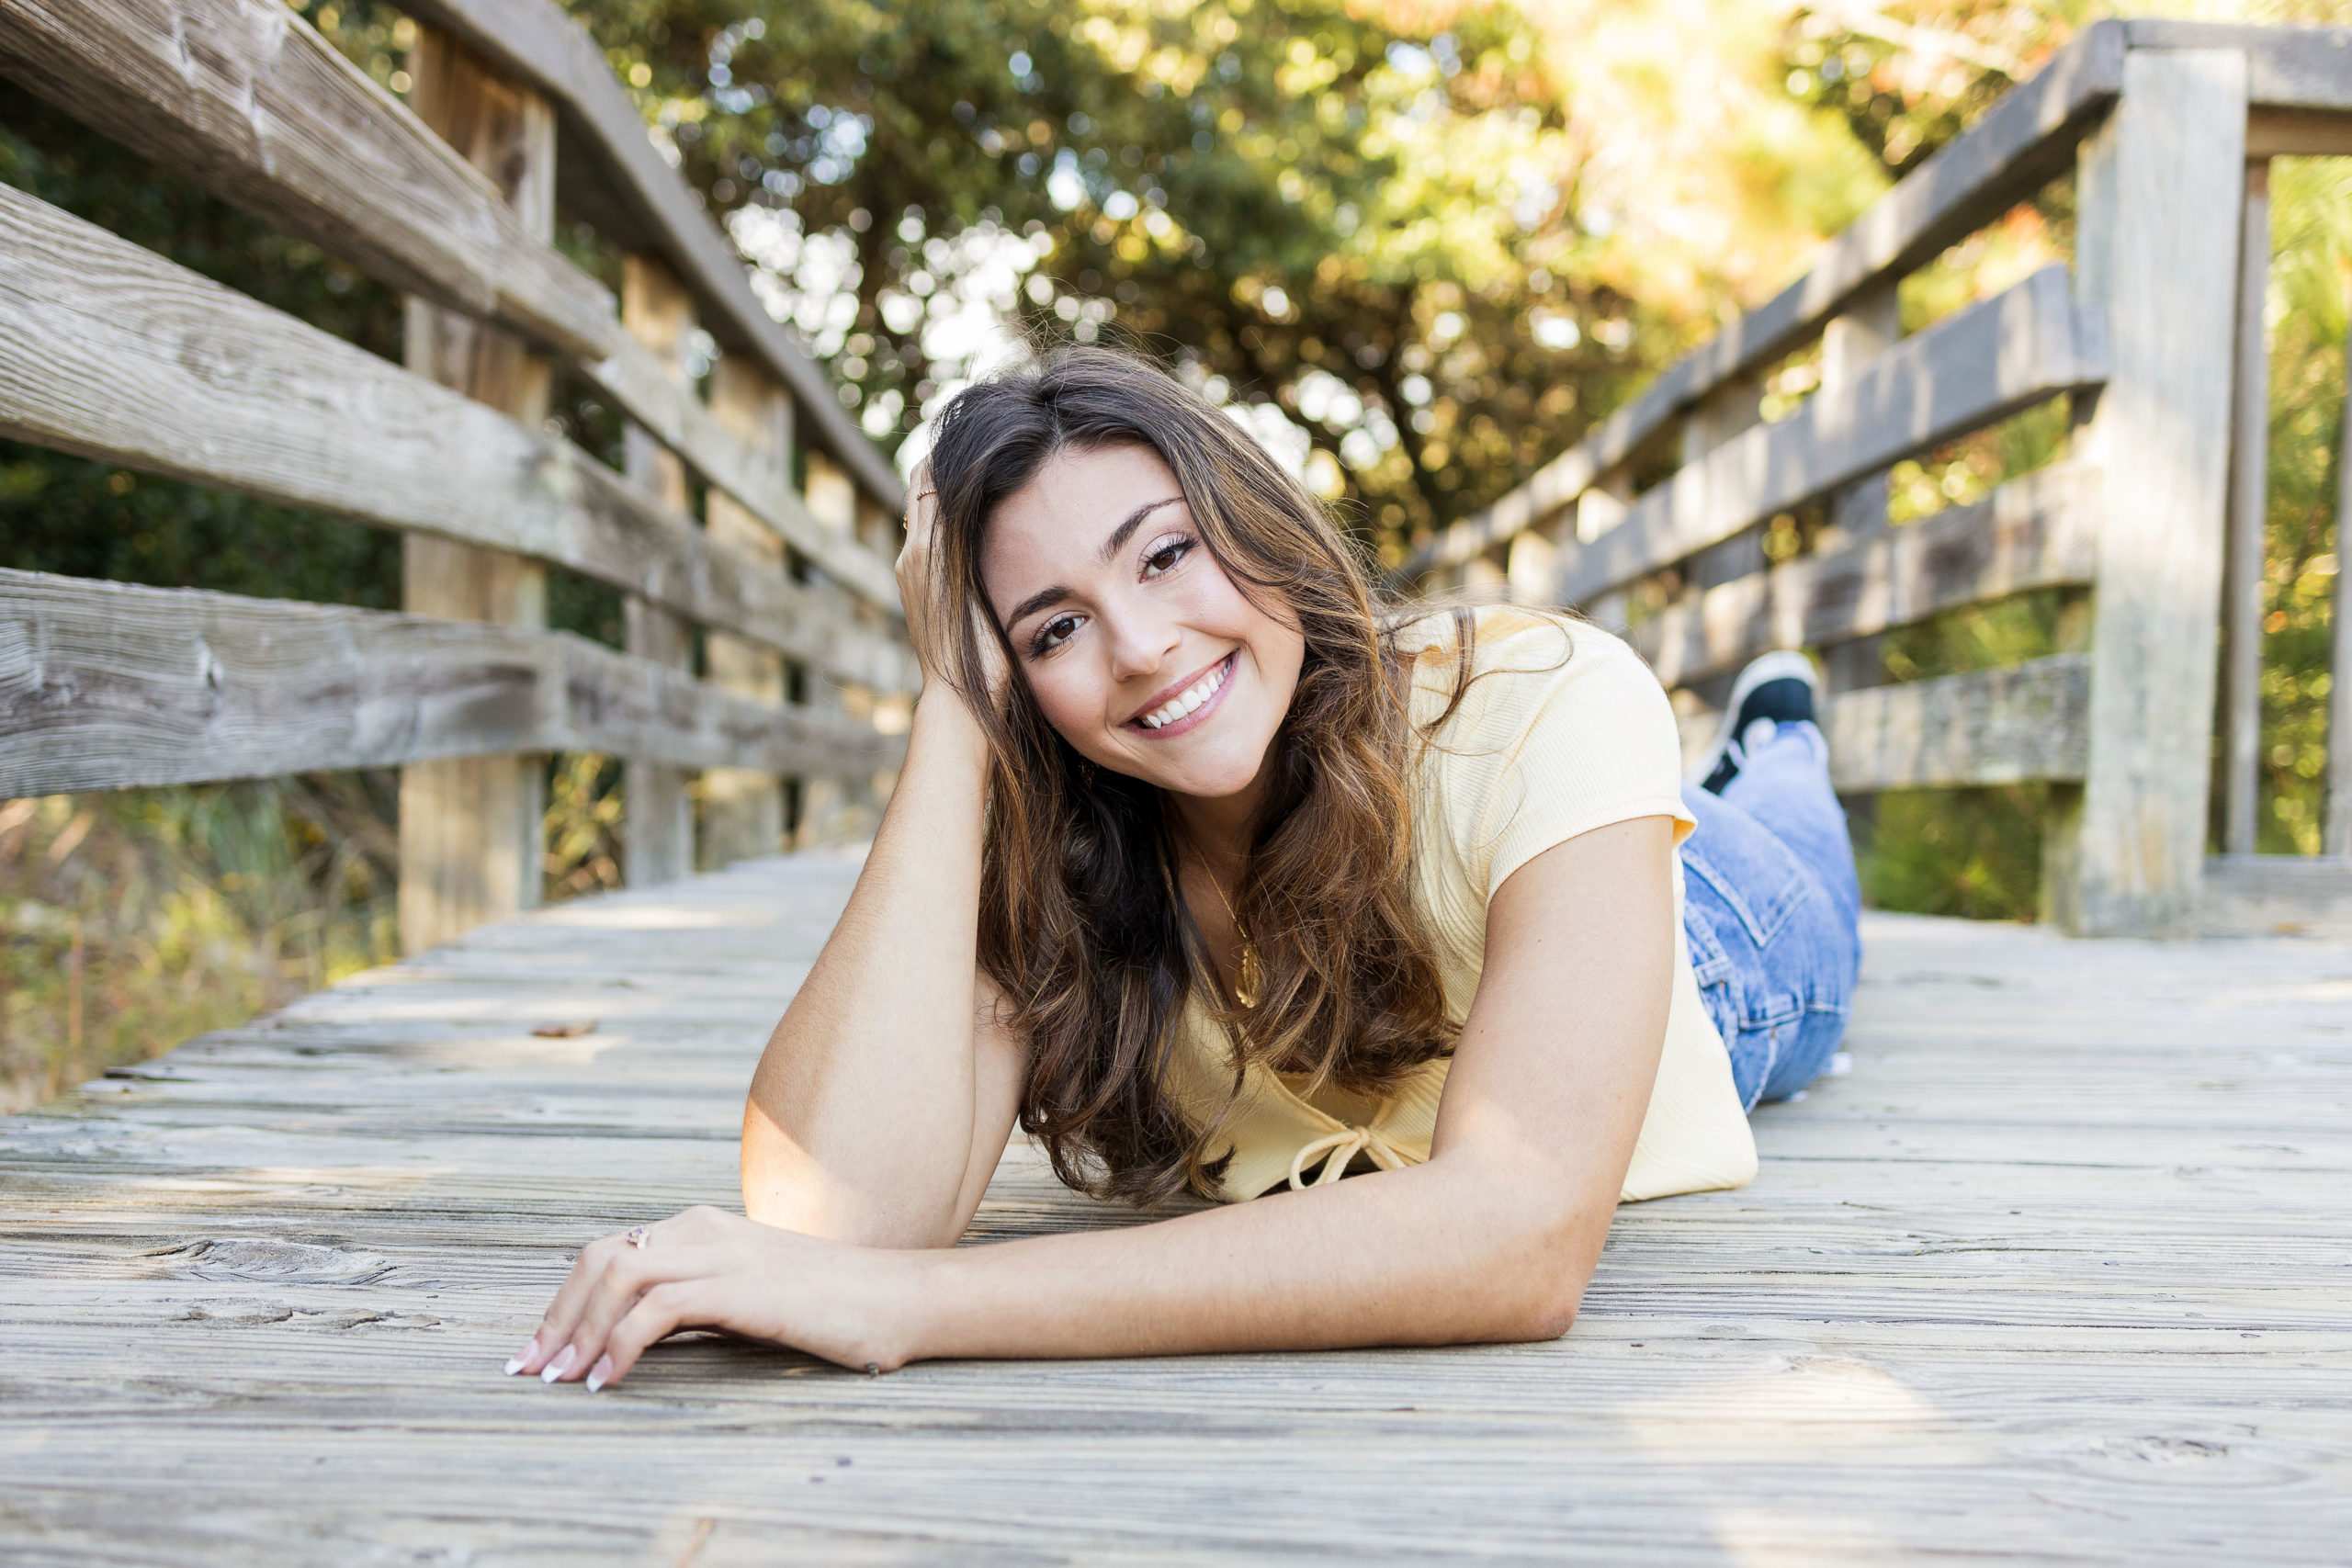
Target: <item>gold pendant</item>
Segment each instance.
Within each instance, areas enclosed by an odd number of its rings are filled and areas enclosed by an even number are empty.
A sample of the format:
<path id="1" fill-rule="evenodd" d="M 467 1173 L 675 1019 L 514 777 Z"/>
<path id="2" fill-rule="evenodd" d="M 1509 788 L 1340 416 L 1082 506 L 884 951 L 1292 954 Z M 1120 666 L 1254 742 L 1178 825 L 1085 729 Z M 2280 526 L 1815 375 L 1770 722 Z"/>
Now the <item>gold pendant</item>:
<path id="1" fill-rule="evenodd" d="M 1263 992 L 1262 975 L 1258 957 L 1253 946 L 1244 941 L 1240 949 L 1235 989 L 1236 998 L 1245 1009 L 1254 1009 L 1261 1000 Z"/>

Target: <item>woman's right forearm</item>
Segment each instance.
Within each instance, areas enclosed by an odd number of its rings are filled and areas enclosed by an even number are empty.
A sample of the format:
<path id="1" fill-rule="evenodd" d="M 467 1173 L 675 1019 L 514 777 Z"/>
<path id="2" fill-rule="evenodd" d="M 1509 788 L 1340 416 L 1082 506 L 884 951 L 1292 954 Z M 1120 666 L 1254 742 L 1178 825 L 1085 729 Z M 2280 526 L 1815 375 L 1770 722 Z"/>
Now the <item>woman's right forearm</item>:
<path id="1" fill-rule="evenodd" d="M 944 684 L 933 682 L 917 705 L 905 764 L 849 905 L 771 1039 L 752 1086 L 742 1148 L 744 1197 L 752 1218 L 805 1232 L 883 1246 L 937 1245 L 971 1162 L 975 1098 L 975 979 L 987 744 L 974 716 Z"/>

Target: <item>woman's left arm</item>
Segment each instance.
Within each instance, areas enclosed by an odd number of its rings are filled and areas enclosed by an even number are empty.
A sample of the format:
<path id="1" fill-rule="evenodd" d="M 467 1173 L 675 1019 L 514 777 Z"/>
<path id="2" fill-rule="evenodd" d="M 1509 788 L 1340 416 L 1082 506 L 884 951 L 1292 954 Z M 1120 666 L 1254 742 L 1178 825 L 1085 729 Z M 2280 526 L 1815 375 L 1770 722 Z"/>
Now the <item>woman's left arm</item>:
<path id="1" fill-rule="evenodd" d="M 1490 899 L 1483 977 L 1451 1066 L 1428 1162 L 1144 1225 L 930 1251 L 868 1249 L 775 1230 L 717 1210 L 695 1210 L 657 1227 L 643 1248 L 609 1237 L 586 1248 L 548 1318 L 577 1349 L 570 1371 L 599 1384 L 624 1374 L 650 1343 L 684 1326 L 711 1326 L 787 1344 L 850 1366 L 889 1368 L 933 1357 L 1072 1357 L 1545 1339 L 1567 1330 L 1602 1247 L 1655 1083 L 1665 1033 L 1675 957 L 1671 818 L 1655 816 L 1600 828 L 1549 849 L 1516 871 Z"/>

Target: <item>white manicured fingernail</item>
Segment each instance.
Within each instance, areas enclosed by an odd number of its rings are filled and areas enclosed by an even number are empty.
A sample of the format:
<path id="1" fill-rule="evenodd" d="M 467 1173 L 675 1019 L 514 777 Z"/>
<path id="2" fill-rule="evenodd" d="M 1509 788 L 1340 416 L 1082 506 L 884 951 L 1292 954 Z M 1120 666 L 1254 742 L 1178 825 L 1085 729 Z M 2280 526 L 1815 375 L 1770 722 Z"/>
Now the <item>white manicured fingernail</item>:
<path id="1" fill-rule="evenodd" d="M 576 1359 L 577 1354 L 575 1348 L 567 1344 L 540 1373 L 542 1381 L 551 1384 L 560 1380 L 570 1369 Z"/>
<path id="2" fill-rule="evenodd" d="M 518 1373 L 526 1366 L 530 1358 L 537 1348 L 536 1335 L 519 1352 L 504 1365 L 504 1374 L 510 1377 Z"/>
<path id="3" fill-rule="evenodd" d="M 609 1355 L 600 1356 L 585 1380 L 587 1389 L 592 1393 L 600 1391 L 611 1375 L 613 1369 Z"/>

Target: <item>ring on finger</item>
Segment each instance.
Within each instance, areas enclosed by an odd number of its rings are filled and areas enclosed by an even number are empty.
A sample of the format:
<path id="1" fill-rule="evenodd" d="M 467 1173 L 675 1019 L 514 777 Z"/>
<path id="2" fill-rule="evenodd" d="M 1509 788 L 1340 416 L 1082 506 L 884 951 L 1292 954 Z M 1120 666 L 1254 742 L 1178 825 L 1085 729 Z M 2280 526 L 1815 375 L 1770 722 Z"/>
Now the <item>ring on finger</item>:
<path id="1" fill-rule="evenodd" d="M 650 1245 L 650 1234 L 647 1227 L 640 1225 L 632 1228 L 626 1233 L 624 1238 L 629 1246 L 635 1248 L 644 1248 Z"/>

